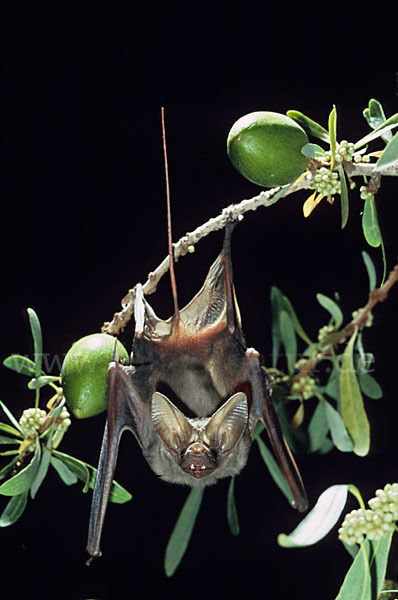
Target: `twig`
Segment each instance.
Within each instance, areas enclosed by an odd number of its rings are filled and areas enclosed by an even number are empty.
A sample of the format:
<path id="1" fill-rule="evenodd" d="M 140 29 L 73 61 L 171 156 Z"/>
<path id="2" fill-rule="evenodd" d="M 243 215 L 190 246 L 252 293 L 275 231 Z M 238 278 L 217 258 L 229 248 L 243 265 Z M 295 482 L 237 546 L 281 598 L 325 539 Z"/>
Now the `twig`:
<path id="1" fill-rule="evenodd" d="M 369 314 L 377 303 L 382 302 L 386 299 L 391 288 L 394 284 L 398 282 L 398 263 L 390 272 L 388 277 L 384 284 L 379 288 L 374 289 L 369 295 L 368 302 L 358 313 L 342 330 L 331 336 L 331 342 L 317 353 L 316 357 L 304 363 L 297 373 L 292 379 L 292 381 L 297 381 L 308 374 L 314 369 L 316 365 L 330 355 L 334 346 L 343 342 L 354 333 L 356 328 L 360 328 L 365 326 Z"/>
<path id="2" fill-rule="evenodd" d="M 246 199 L 237 204 L 233 204 L 225 208 L 219 216 L 212 218 L 191 232 L 182 237 L 174 246 L 174 256 L 176 261 L 187 253 L 189 248 L 194 246 L 202 239 L 211 233 L 224 228 L 227 221 L 241 219 L 246 212 L 257 210 L 258 208 L 270 206 L 282 198 L 303 189 L 310 189 L 313 185 L 313 172 L 308 171 L 291 184 L 264 191 L 250 199 Z M 128 291 L 121 301 L 122 310 L 114 314 L 112 321 L 103 323 L 102 331 L 114 335 L 118 335 L 128 323 L 134 312 L 135 287 Z M 374 164 L 363 164 L 345 163 L 344 168 L 350 177 L 361 175 L 365 175 L 370 178 L 374 177 L 378 179 L 383 175 L 398 176 L 398 163 L 378 170 Z M 160 280 L 169 271 L 169 258 L 168 255 L 155 270 L 148 274 L 147 280 L 143 285 L 143 291 L 146 296 L 154 293 Z"/>

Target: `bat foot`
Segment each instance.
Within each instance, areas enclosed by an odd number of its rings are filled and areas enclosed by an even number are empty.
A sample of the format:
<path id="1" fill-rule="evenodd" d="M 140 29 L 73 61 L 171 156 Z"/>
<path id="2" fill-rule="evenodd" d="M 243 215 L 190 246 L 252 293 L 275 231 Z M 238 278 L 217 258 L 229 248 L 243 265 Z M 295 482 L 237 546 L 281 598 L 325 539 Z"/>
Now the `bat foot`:
<path id="1" fill-rule="evenodd" d="M 100 550 L 98 553 L 90 555 L 90 556 L 85 563 L 86 566 L 91 566 L 92 562 L 97 558 L 99 558 L 102 556 L 102 552 Z"/>

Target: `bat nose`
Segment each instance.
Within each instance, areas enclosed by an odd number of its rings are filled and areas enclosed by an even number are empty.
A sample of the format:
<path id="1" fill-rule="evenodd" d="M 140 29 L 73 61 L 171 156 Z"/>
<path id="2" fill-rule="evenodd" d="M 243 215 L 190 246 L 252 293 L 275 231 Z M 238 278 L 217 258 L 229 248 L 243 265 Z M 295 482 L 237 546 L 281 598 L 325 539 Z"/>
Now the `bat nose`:
<path id="1" fill-rule="evenodd" d="M 203 454 L 207 454 L 207 453 L 204 447 L 201 443 L 200 443 L 197 442 L 190 445 L 188 451 L 193 453 L 197 455 Z"/>

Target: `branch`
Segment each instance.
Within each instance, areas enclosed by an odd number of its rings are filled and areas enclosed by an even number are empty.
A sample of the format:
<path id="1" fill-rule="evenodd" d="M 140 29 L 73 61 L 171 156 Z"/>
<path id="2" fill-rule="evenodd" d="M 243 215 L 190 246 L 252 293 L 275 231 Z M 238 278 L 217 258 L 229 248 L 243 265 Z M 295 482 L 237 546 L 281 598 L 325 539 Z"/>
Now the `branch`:
<path id="1" fill-rule="evenodd" d="M 356 328 L 361 328 L 365 326 L 369 314 L 377 303 L 382 302 L 386 299 L 390 290 L 394 284 L 398 282 L 398 263 L 390 272 L 386 282 L 379 288 L 374 289 L 369 295 L 367 303 L 358 313 L 342 330 L 331 335 L 328 345 L 319 351 L 314 359 L 312 359 L 303 364 L 296 375 L 292 379 L 292 381 L 298 381 L 302 377 L 307 375 L 314 369 L 316 365 L 330 355 L 334 346 L 344 342 L 347 337 L 351 337 Z"/>
<path id="2" fill-rule="evenodd" d="M 398 176 L 398 161 L 393 163 L 377 169 L 375 164 L 367 163 L 354 163 L 350 162 L 345 164 L 345 170 L 348 176 L 364 176 L 368 177 L 383 176 Z"/>
<path id="3" fill-rule="evenodd" d="M 258 208 L 271 206 L 283 197 L 303 189 L 308 189 L 313 187 L 314 172 L 319 165 L 316 160 L 310 159 L 309 169 L 293 183 L 283 186 L 264 191 L 250 199 L 246 199 L 237 204 L 233 204 L 225 208 L 220 215 L 211 219 L 191 232 L 182 237 L 174 246 L 174 256 L 176 261 L 183 256 L 202 239 L 213 232 L 224 228 L 227 222 L 233 220 L 241 220 L 246 212 L 257 210 Z M 128 323 L 134 313 L 135 287 L 128 291 L 121 301 L 122 308 L 120 312 L 115 313 L 111 322 L 105 322 L 102 327 L 102 331 L 114 335 L 118 335 Z M 375 164 L 364 164 L 344 163 L 345 170 L 349 176 L 365 176 L 376 179 L 377 183 L 382 175 L 398 176 L 398 162 L 381 169 L 377 169 Z M 149 295 L 155 292 L 160 279 L 169 271 L 169 258 L 168 255 L 155 270 L 148 274 L 147 280 L 143 286 L 144 295 Z"/>

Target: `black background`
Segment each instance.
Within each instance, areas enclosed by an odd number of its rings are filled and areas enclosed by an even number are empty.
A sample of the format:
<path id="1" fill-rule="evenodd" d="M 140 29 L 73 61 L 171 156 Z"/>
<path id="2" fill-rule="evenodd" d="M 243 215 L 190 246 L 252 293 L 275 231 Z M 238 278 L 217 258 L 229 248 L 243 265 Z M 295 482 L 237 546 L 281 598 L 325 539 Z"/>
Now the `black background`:
<path id="1" fill-rule="evenodd" d="M 99 329 L 103 321 L 111 318 L 125 292 L 157 266 L 166 253 L 165 192 L 159 108 L 165 105 L 175 240 L 216 214 L 226 205 L 257 194 L 260 189 L 241 178 L 228 161 L 225 149 L 227 133 L 236 119 L 252 110 L 299 110 L 326 125 L 331 105 L 337 105 L 339 138 L 355 140 L 369 131 L 361 113 L 372 96 L 382 101 L 387 115 L 397 111 L 397 70 L 387 18 L 380 27 L 373 11 L 350 14 L 335 5 L 323 8 L 248 2 L 227 7 L 183 4 L 132 7 L 127 3 L 42 6 L 20 4 L 3 17 L 2 92 L 3 181 L 1 232 L 2 358 L 13 352 L 32 355 L 32 348 L 25 308 L 34 306 L 42 322 L 45 352 L 56 364 L 76 339 Z M 276 546 L 276 534 L 293 530 L 299 520 L 271 481 L 254 447 L 248 466 L 237 481 L 236 493 L 241 527 L 239 538 L 230 535 L 225 517 L 226 481 L 207 491 L 189 549 L 174 578 L 164 577 L 162 563 L 166 542 L 188 491 L 157 481 L 145 463 L 132 436 L 124 436 L 116 478 L 135 494 L 132 503 L 109 508 L 102 544 L 104 556 L 87 570 L 84 551 L 90 499 L 75 486 L 67 489 L 52 472 L 18 524 L 0 532 L 2 584 L 12 578 L 16 598 L 25 598 L 33 588 L 41 597 L 96 598 L 129 598 L 137 594 L 199 597 L 234 593 L 332 599 L 337 594 L 350 560 L 333 533 L 313 548 L 287 551 Z M 271 349 L 269 287 L 277 284 L 291 300 L 311 337 L 328 318 L 315 299 L 316 292 L 341 294 L 345 319 L 367 300 L 368 283 L 360 252 L 368 249 L 381 273 L 381 251 L 368 248 L 361 233 L 359 193 L 353 192 L 349 225 L 341 232 L 338 200 L 333 207 L 323 202 L 307 221 L 302 217 L 302 204 L 308 194 L 301 192 L 271 207 L 247 215 L 234 234 L 233 251 L 235 280 L 247 341 L 268 357 Z M 334 483 L 355 482 L 367 498 L 387 482 L 397 480 L 395 350 L 397 291 L 375 310 L 376 327 L 365 335 L 366 348 L 375 354 L 375 374 L 386 392 L 383 400 L 365 402 L 373 428 L 371 454 L 365 459 L 334 452 L 324 457 L 310 455 L 298 458 L 312 505 L 323 490 Z M 195 254 L 179 261 L 177 269 L 181 305 L 198 290 L 211 262 L 219 251 L 222 234 L 215 234 L 199 244 Z M 95 465 L 105 420 L 103 416 L 74 424 L 61 449 Z M 378 207 L 390 267 L 396 260 L 397 182 L 384 179 Z M 24 378 L 1 368 L 1 399 L 18 415 L 33 401 Z M 166 277 L 151 302 L 163 318 L 173 312 Z M 127 347 L 131 342 L 131 329 L 122 337 Z"/>

